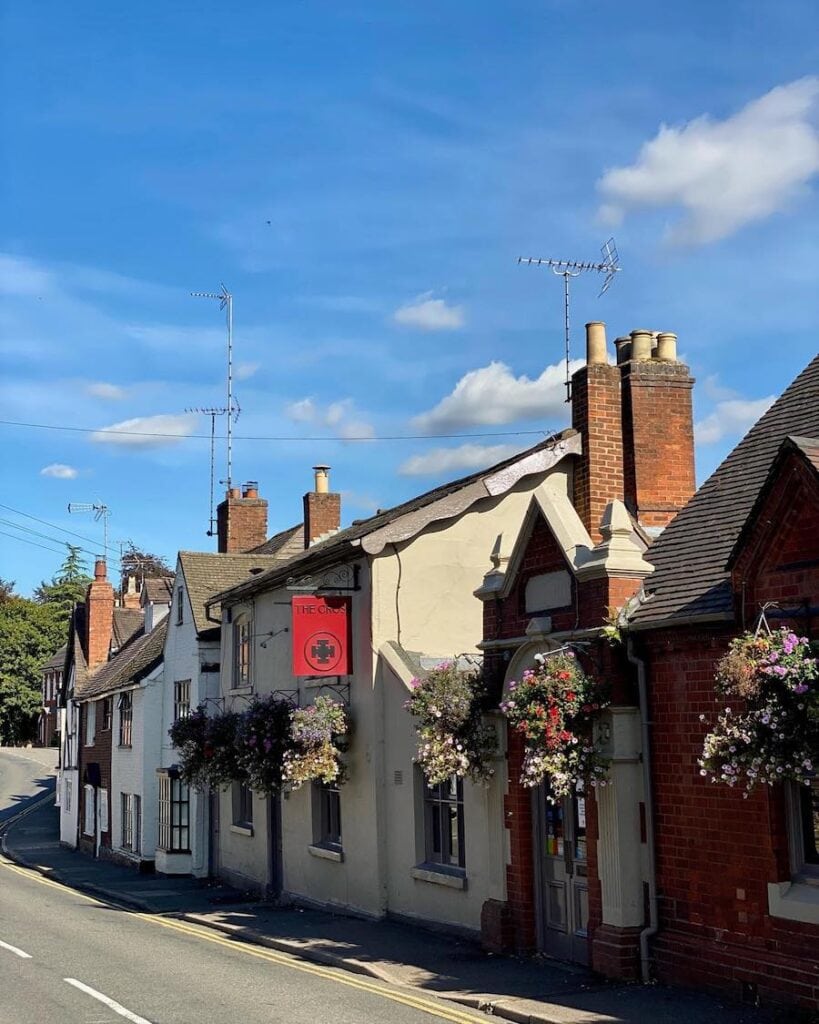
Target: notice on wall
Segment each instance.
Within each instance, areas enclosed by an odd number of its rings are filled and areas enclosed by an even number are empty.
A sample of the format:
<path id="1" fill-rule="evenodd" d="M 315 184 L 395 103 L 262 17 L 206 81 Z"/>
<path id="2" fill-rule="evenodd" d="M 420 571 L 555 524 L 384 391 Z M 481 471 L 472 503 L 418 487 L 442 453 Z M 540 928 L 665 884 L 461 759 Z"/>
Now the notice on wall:
<path id="1" fill-rule="evenodd" d="M 332 676 L 349 675 L 353 672 L 351 646 L 351 597 L 323 597 L 311 595 L 292 597 L 293 674 L 299 676 Z"/>

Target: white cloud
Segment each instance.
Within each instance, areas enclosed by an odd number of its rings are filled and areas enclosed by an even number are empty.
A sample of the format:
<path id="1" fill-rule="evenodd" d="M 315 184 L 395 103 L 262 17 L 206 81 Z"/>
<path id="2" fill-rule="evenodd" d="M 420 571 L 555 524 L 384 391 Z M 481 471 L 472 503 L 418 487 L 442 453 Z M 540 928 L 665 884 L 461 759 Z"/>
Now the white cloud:
<path id="1" fill-rule="evenodd" d="M 40 470 L 40 475 L 57 479 L 75 479 L 79 474 L 77 469 L 68 465 L 58 463 L 54 463 L 45 467 Z"/>
<path id="2" fill-rule="evenodd" d="M 91 434 L 90 438 L 93 442 L 141 449 L 171 445 L 192 434 L 197 426 L 198 418 L 196 414 L 187 413 L 183 414 L 162 414 L 144 417 L 139 417 L 113 424 Z"/>
<path id="3" fill-rule="evenodd" d="M 238 364 L 235 370 L 235 376 L 237 380 L 246 380 L 254 376 L 261 366 L 260 362 L 244 362 Z"/>
<path id="4" fill-rule="evenodd" d="M 86 393 L 91 396 L 107 400 L 112 400 L 116 401 L 124 399 L 127 393 L 125 389 L 117 385 L 104 382 L 91 382 L 86 387 Z"/>
<path id="5" fill-rule="evenodd" d="M 432 292 L 427 292 L 419 296 L 412 302 L 399 307 L 393 314 L 394 321 L 402 326 L 415 327 L 425 331 L 456 330 L 464 326 L 465 320 L 464 308 L 460 306 L 450 306 L 442 299 L 432 299 Z"/>
<path id="6" fill-rule="evenodd" d="M 451 394 L 442 399 L 433 409 L 415 417 L 413 422 L 418 429 L 429 433 L 480 425 L 500 425 L 524 419 L 565 419 L 565 363 L 548 366 L 538 378 L 532 380 L 524 375 L 516 378 L 506 364 L 494 361 L 487 366 L 470 371 L 459 380 Z M 576 360 L 570 364 L 571 373 L 583 365 L 582 361 Z"/>
<path id="7" fill-rule="evenodd" d="M 698 444 L 711 444 L 721 440 L 725 437 L 741 437 L 765 413 L 775 400 L 775 395 L 757 399 L 730 398 L 718 402 L 711 413 L 696 423 L 694 429 L 695 439 Z"/>
<path id="8" fill-rule="evenodd" d="M 482 445 L 468 443 L 457 447 L 434 449 L 424 454 L 412 456 L 399 466 L 399 473 L 404 476 L 434 475 L 464 470 L 487 468 L 511 456 L 522 449 L 522 445 Z"/>
<path id="9" fill-rule="evenodd" d="M 787 207 L 819 172 L 819 131 L 815 122 L 819 96 L 819 77 L 806 77 L 773 89 L 745 106 L 739 112 L 721 121 L 704 115 L 676 128 L 662 125 L 656 137 L 643 145 L 633 165 L 608 169 L 597 184 L 604 201 L 599 214 L 609 224 L 619 224 L 627 212 L 644 207 L 682 207 L 683 219 L 669 231 L 671 241 L 682 244 L 705 244 L 728 236 L 747 224 L 762 219 Z"/>
<path id="10" fill-rule="evenodd" d="M 318 406 L 312 397 L 306 397 L 287 406 L 285 412 L 292 421 L 329 429 L 341 439 L 369 438 L 374 436 L 374 427 L 359 416 L 352 399 L 345 399 L 331 403 L 325 407 Z"/>

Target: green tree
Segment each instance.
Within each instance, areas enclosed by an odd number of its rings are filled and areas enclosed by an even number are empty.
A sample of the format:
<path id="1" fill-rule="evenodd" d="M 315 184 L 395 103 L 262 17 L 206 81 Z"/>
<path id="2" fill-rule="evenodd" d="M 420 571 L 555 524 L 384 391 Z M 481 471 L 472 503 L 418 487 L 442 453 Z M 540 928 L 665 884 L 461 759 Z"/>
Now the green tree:
<path id="1" fill-rule="evenodd" d="M 87 570 L 87 566 L 81 556 L 81 547 L 66 543 L 68 551 L 66 558 L 52 579 L 51 583 L 42 582 L 33 595 L 37 603 L 58 605 L 67 619 L 73 606 L 84 599 L 87 588 L 91 581 Z"/>
<path id="2" fill-rule="evenodd" d="M 41 701 L 41 666 L 65 642 L 67 619 L 58 603 L 39 603 L 18 596 L 0 603 L 0 744 L 19 744 L 33 739 L 36 732 L 36 720 Z"/>
<path id="3" fill-rule="evenodd" d="M 16 595 L 14 593 L 14 589 L 16 585 L 15 581 L 8 580 L 0 577 L 0 604 L 4 603 Z"/>

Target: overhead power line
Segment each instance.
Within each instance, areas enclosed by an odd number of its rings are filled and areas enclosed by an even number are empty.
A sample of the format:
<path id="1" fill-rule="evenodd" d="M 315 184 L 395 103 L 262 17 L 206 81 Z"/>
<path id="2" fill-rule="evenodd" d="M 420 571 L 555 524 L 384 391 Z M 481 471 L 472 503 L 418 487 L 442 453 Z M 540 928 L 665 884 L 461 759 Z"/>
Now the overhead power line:
<path id="1" fill-rule="evenodd" d="M 0 530 L 0 535 L 9 537 L 19 542 L 25 543 L 50 552 L 54 554 L 64 554 L 59 550 L 31 540 Z"/>
<path id="2" fill-rule="evenodd" d="M 95 549 L 99 551 L 99 544 L 98 540 L 80 534 L 39 518 L 31 514 L 7 505 L 0 503 L 0 508 L 39 523 L 53 529 L 85 541 L 91 544 L 95 545 Z M 118 549 L 109 545 L 107 550 L 118 553 Z M 67 543 L 59 539 L 57 543 Z"/>
<path id="3" fill-rule="evenodd" d="M 52 543 L 65 546 L 68 542 L 64 541 L 60 538 L 56 537 L 37 531 L 4 518 L 0 518 L 0 524 L 29 534 Z M 97 553 L 88 549 L 74 545 L 79 551 L 92 557 L 96 557 Z M 26 538 L 20 537 L 19 540 L 26 540 Z M 62 554 L 66 553 L 63 550 Z"/>
<path id="4" fill-rule="evenodd" d="M 487 432 L 422 434 L 370 435 L 343 436 L 335 435 L 266 435 L 262 436 L 234 435 L 234 440 L 278 442 L 383 442 L 455 439 L 475 439 L 520 436 L 547 436 L 552 432 L 541 429 L 530 429 Z M 191 434 L 183 435 L 172 433 L 115 430 L 110 428 L 89 428 L 55 424 L 48 424 L 16 421 L 0 420 L 0 426 L 4 426 L 111 435 L 172 439 L 179 441 L 199 439 L 210 440 L 210 434 Z"/>

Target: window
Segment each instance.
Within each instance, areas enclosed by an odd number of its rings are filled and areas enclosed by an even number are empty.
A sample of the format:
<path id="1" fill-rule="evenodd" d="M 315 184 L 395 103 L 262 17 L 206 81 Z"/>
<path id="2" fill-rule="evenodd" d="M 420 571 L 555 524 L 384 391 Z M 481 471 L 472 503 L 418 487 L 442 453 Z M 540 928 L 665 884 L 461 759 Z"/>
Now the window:
<path id="1" fill-rule="evenodd" d="M 819 877 L 819 778 L 813 778 L 809 786 L 794 787 L 791 818 L 793 822 L 791 842 L 793 847 L 792 860 L 792 868 L 795 874 L 809 875 Z"/>
<path id="2" fill-rule="evenodd" d="M 141 799 L 141 795 L 133 795 L 133 811 L 132 820 L 133 824 L 132 833 L 132 848 L 135 853 L 141 853 L 141 832 L 142 822 Z"/>
<path id="3" fill-rule="evenodd" d="M 72 780 L 67 778 L 64 781 L 63 803 L 66 813 L 70 813 L 72 804 Z"/>
<path id="4" fill-rule="evenodd" d="M 183 624 L 184 620 L 184 588 L 179 587 L 177 591 L 176 622 L 177 626 Z"/>
<path id="5" fill-rule="evenodd" d="M 85 709 L 85 746 L 93 746 L 95 742 L 96 726 L 96 702 L 89 702 L 83 705 Z"/>
<path id="6" fill-rule="evenodd" d="M 233 631 L 233 676 L 232 685 L 234 689 L 250 685 L 251 679 L 251 622 L 246 618 L 234 624 Z"/>
<path id="7" fill-rule="evenodd" d="M 102 708 L 102 723 L 101 727 L 102 731 L 106 731 L 110 730 L 112 722 L 113 702 L 113 697 L 107 697 L 101 702 Z"/>
<path id="8" fill-rule="evenodd" d="M 86 785 L 83 787 L 84 797 L 83 832 L 86 835 L 95 835 L 95 791 L 93 785 Z"/>
<path id="9" fill-rule="evenodd" d="M 313 796 L 317 806 L 314 821 L 314 844 L 330 848 L 340 848 L 342 844 L 340 795 L 338 783 L 322 783 L 314 782 L 313 787 Z"/>
<path id="10" fill-rule="evenodd" d="M 233 826 L 244 829 L 252 829 L 253 821 L 253 792 L 245 783 L 234 782 L 232 791 L 233 813 Z"/>
<path id="11" fill-rule="evenodd" d="M 447 867 L 463 869 L 465 865 L 464 844 L 463 786 L 462 780 L 453 775 L 445 782 L 435 786 L 424 785 L 425 838 L 425 858 L 427 862 L 442 865 Z"/>
<path id="12" fill-rule="evenodd" d="M 126 849 L 131 849 L 133 844 L 133 798 L 131 794 L 121 793 L 121 846 Z"/>
<path id="13" fill-rule="evenodd" d="M 180 778 L 163 772 L 159 777 L 159 813 L 158 844 L 160 848 L 168 852 L 188 852 L 190 847 L 189 842 L 189 788 Z"/>
<path id="14" fill-rule="evenodd" d="M 190 715 L 190 702 L 191 680 L 183 680 L 174 682 L 174 722 L 187 717 Z"/>
<path id="15" fill-rule="evenodd" d="M 129 692 L 120 695 L 119 702 L 119 746 L 130 747 L 132 744 L 132 731 L 133 709 L 132 694 Z"/>

